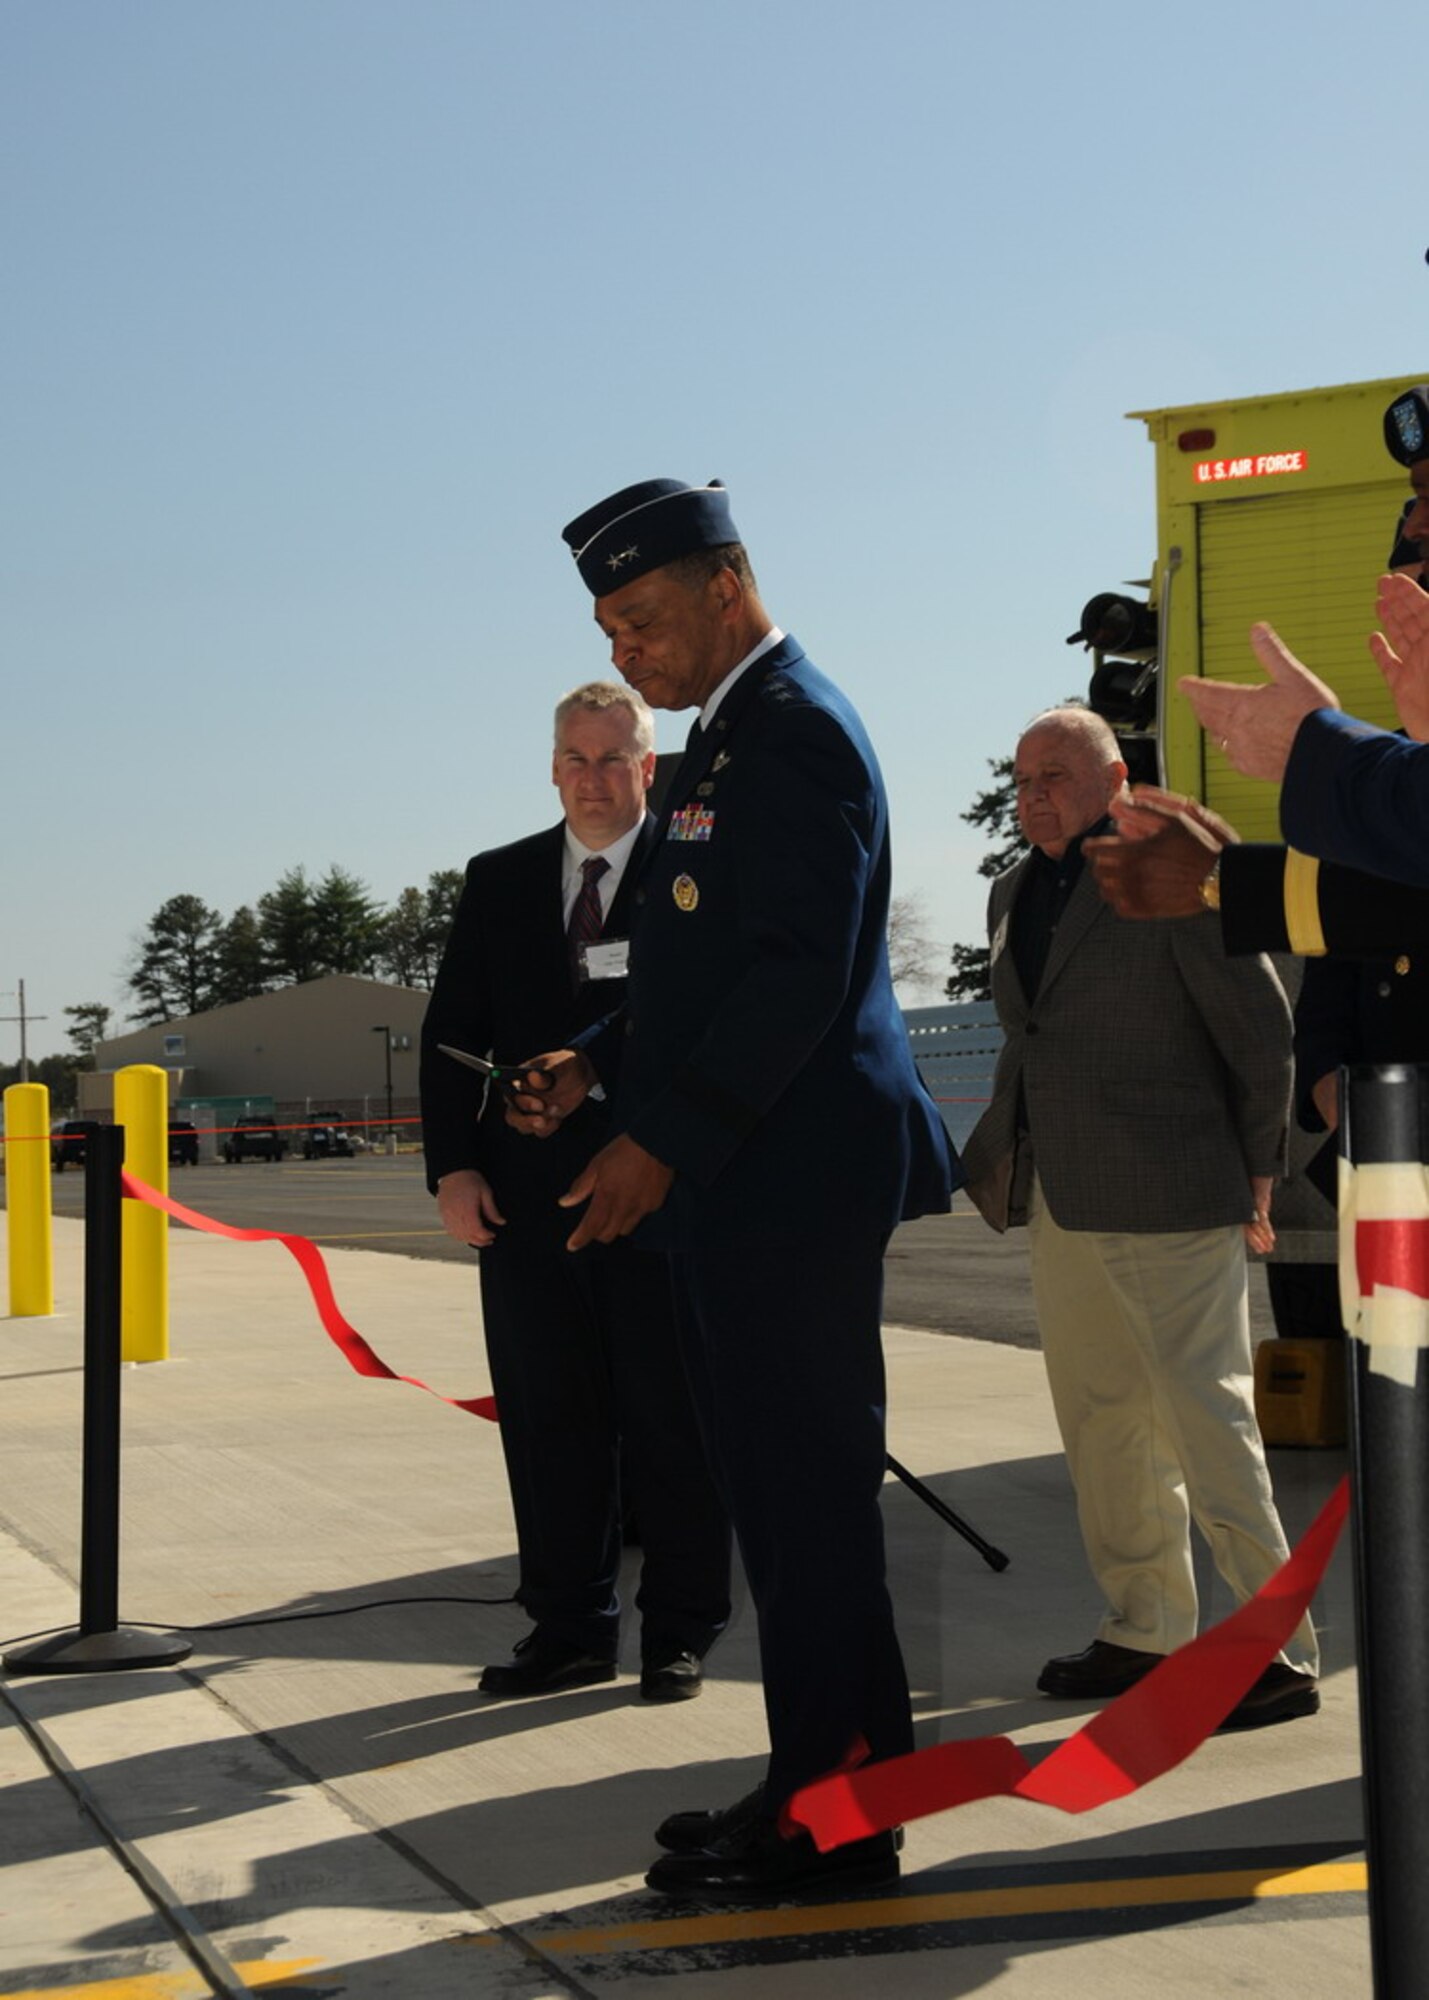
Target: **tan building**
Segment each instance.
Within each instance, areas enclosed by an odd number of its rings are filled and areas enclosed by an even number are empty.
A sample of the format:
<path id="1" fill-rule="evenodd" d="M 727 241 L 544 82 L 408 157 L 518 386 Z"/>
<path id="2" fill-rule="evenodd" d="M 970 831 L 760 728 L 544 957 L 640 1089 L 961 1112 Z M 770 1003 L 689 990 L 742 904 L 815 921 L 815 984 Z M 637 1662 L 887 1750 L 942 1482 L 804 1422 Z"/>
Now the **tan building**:
<path id="1" fill-rule="evenodd" d="M 132 1064 L 154 1064 L 170 1072 L 170 1104 L 177 1116 L 190 1117 L 202 1130 L 248 1108 L 299 1123 L 308 1112 L 335 1112 L 348 1122 L 377 1124 L 387 1118 L 389 1075 L 393 1118 L 414 1121 L 418 1114 L 417 1073 L 419 1035 L 429 993 L 351 975 L 334 975 L 291 986 L 190 1017 L 166 1021 L 100 1042 L 95 1051 L 96 1072 L 80 1074 L 80 1112 L 91 1116 L 113 1109 L 113 1072 Z M 403 1140 L 416 1136 L 417 1126 L 403 1123 L 396 1128 Z"/>

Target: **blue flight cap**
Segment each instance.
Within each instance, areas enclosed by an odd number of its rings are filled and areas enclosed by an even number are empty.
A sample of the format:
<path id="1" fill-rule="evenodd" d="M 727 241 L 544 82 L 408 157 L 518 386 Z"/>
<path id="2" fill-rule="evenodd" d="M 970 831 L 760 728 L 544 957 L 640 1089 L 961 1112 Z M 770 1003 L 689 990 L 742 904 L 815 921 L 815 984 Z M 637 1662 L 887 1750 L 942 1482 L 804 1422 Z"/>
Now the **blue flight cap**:
<path id="1" fill-rule="evenodd" d="M 577 517 L 561 531 L 564 541 L 570 546 L 583 582 L 597 599 L 678 558 L 702 549 L 738 543 L 741 539 L 731 516 L 728 494 L 719 480 L 697 488 L 673 479 L 654 479 L 628 486 Z"/>
<path id="2" fill-rule="evenodd" d="M 1407 467 L 1429 457 L 1429 384 L 1422 384 L 1403 392 L 1390 406 L 1384 415 L 1384 430 L 1386 445 L 1392 457 Z"/>

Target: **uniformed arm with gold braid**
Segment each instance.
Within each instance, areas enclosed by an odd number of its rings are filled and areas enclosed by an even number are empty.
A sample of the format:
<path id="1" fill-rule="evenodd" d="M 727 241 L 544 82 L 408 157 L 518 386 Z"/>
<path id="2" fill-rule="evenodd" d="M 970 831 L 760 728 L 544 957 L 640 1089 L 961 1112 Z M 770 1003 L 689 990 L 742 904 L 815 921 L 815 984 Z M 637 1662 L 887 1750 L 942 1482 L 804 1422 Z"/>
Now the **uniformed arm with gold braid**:
<path id="1" fill-rule="evenodd" d="M 1429 891 L 1310 857 L 1285 846 L 1244 842 L 1226 847 L 1220 856 L 1221 924 L 1228 952 L 1288 952 L 1303 956 L 1362 957 L 1429 949 Z"/>

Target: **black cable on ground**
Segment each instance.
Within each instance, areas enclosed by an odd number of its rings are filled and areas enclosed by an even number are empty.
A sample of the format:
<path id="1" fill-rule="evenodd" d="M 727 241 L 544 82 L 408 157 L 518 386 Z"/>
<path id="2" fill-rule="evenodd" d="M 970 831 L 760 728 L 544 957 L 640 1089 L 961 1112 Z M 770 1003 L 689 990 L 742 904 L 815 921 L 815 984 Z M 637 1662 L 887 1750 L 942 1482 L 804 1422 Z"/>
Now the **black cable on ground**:
<path id="1" fill-rule="evenodd" d="M 421 1604 L 455 1604 L 486 1607 L 511 1605 L 517 1601 L 514 1596 L 487 1598 L 415 1595 L 366 1601 L 362 1603 L 310 1611 L 275 1614 L 188 1626 L 173 1623 L 125 1619 L 124 1624 L 142 1629 L 196 1633 L 218 1632 L 339 1617 L 394 1606 Z M 15 1636 L 0 1643 L 0 1651 L 28 1640 L 42 1638 L 69 1628 L 61 1626 Z"/>

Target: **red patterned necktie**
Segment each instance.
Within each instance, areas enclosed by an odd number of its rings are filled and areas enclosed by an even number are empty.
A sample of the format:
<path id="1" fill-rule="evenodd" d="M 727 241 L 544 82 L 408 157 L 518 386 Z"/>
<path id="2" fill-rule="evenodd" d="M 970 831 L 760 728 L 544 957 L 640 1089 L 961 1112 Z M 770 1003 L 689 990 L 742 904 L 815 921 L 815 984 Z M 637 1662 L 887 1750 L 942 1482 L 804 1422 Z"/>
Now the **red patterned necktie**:
<path id="1" fill-rule="evenodd" d="M 593 855 L 582 862 L 582 884 L 572 909 L 567 929 L 567 941 L 573 977 L 579 985 L 582 971 L 581 948 L 599 938 L 603 927 L 603 916 L 599 884 L 609 867 L 608 861 L 601 855 Z"/>

